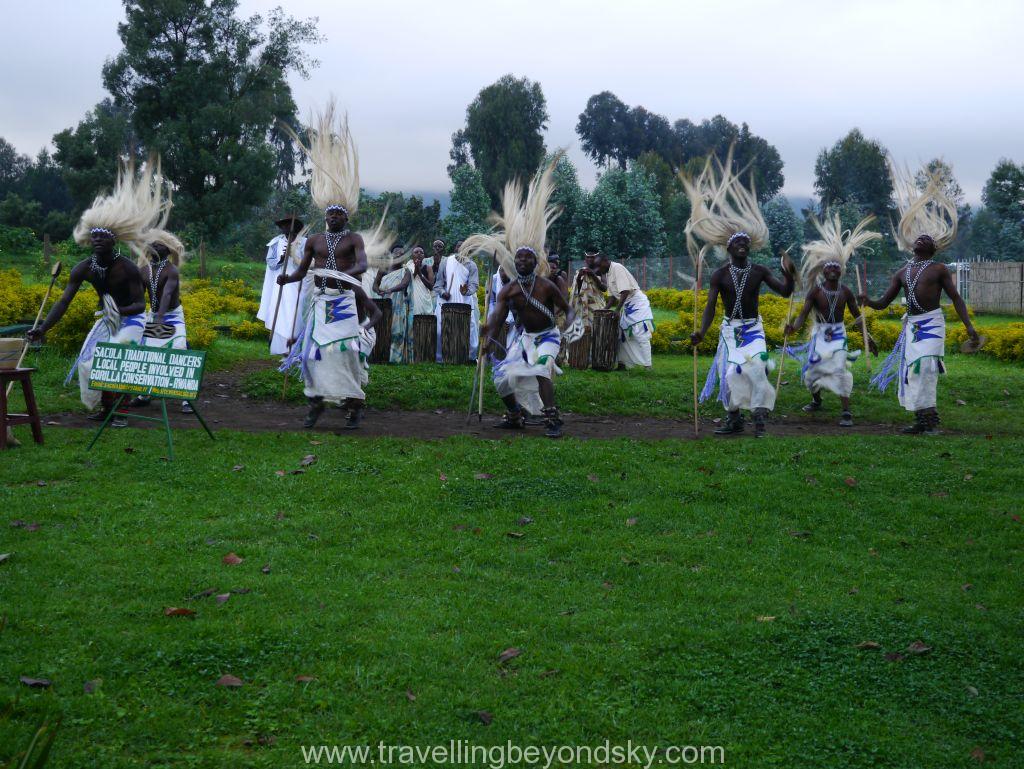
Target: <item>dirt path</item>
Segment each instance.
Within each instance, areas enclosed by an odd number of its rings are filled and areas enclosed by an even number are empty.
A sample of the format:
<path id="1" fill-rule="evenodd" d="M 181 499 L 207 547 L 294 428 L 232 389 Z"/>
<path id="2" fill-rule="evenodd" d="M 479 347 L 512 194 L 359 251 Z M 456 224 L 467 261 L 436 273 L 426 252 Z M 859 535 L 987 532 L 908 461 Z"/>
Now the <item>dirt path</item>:
<path id="1" fill-rule="evenodd" d="M 523 431 L 500 430 L 492 426 L 500 420 L 500 414 L 485 414 L 482 424 L 474 417 L 468 425 L 465 413 L 441 409 L 434 411 L 392 411 L 369 408 L 359 431 L 343 430 L 344 418 L 341 409 L 329 408 L 319 420 L 315 431 L 370 437 L 400 437 L 432 439 L 463 435 L 485 438 L 543 438 L 543 426 L 530 427 Z M 254 432 L 300 432 L 307 407 L 248 398 L 239 388 L 239 383 L 257 364 L 207 374 L 199 401 L 202 413 L 212 430 L 227 429 Z M 694 439 L 693 424 L 689 419 L 654 418 L 639 416 L 606 416 L 580 415 L 564 412 L 565 436 L 577 438 Z M 898 433 L 898 425 L 865 421 L 851 428 L 839 428 L 833 414 L 810 418 L 801 413 L 797 415 L 773 415 L 768 428 L 769 435 L 892 435 Z M 46 425 L 96 429 L 97 425 L 80 413 L 60 413 L 45 417 Z M 172 425 L 175 429 L 200 429 L 196 417 L 179 413 L 179 402 L 167 401 Z M 704 418 L 701 425 L 701 437 L 710 438 L 718 423 Z M 131 420 L 130 426 L 162 429 L 159 423 Z M 157 416 L 159 406 L 152 405 L 137 412 L 149 416 Z M 745 436 L 752 437 L 752 428 L 748 426 Z"/>

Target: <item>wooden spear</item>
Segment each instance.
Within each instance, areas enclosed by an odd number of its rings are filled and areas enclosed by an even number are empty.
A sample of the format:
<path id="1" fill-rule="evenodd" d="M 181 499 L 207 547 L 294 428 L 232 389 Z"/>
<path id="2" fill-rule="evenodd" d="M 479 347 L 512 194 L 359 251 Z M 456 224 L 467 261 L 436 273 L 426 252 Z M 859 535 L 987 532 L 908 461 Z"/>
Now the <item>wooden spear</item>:
<path id="1" fill-rule="evenodd" d="M 781 386 L 781 381 L 786 354 L 786 348 L 788 341 L 788 334 L 784 333 L 784 337 L 776 385 L 776 394 Z M 792 313 L 796 292 L 796 282 L 794 282 L 794 287 L 789 299 L 785 324 L 788 326 L 791 321 Z M 788 273 L 791 269 L 795 274 L 795 266 L 789 258 L 788 249 L 783 254 L 783 265 Z"/>
<path id="2" fill-rule="evenodd" d="M 699 415 L 698 410 L 699 406 L 698 395 L 698 350 L 696 344 L 693 347 L 693 389 L 694 431 L 695 437 L 699 436 Z M 697 259 L 696 274 L 694 285 L 693 314 L 693 330 L 695 334 L 698 329 L 698 307 L 699 291 L 701 283 L 701 276 L 703 260 L 703 249 Z"/>
<path id="3" fill-rule="evenodd" d="M 51 270 L 51 279 L 31 329 L 34 330 L 39 324 L 44 309 L 56 280 L 60 273 L 62 268 L 62 263 L 58 260 L 53 266 Z M 14 368 L 21 368 L 27 353 L 29 343 L 26 334 L 26 339 L 16 367 Z M 7 396 L 9 396 L 14 383 L 12 380 L 7 387 Z"/>
<path id="4" fill-rule="evenodd" d="M 869 342 L 869 337 L 866 323 L 865 308 L 860 306 L 860 316 L 863 339 L 864 355 L 867 373 L 870 377 L 871 370 Z M 863 292 L 859 267 L 855 266 L 855 270 L 857 278 L 858 290 L 858 294 L 862 294 Z M 865 284 L 867 277 L 865 264 Z"/>

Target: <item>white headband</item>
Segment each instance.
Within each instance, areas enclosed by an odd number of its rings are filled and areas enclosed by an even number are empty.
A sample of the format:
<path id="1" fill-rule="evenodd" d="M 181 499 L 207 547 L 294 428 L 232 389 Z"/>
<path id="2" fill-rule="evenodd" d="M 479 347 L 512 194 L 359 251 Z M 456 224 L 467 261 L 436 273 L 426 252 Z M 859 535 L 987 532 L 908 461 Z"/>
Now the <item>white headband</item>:
<path id="1" fill-rule="evenodd" d="M 116 237 L 115 233 L 111 230 L 107 228 L 99 227 L 95 227 L 90 230 L 90 234 L 95 234 L 102 233 L 110 236 L 111 237 Z"/>
<path id="2" fill-rule="evenodd" d="M 337 204 L 332 204 L 334 205 L 327 206 L 325 210 L 325 214 L 330 212 L 336 210 L 342 211 L 347 217 L 348 213 L 348 209 L 343 205 Z"/>
<path id="3" fill-rule="evenodd" d="M 739 238 L 746 238 L 748 241 L 752 239 L 750 237 L 745 231 L 738 231 L 729 238 L 727 243 L 727 247 L 731 246 L 734 241 Z"/>

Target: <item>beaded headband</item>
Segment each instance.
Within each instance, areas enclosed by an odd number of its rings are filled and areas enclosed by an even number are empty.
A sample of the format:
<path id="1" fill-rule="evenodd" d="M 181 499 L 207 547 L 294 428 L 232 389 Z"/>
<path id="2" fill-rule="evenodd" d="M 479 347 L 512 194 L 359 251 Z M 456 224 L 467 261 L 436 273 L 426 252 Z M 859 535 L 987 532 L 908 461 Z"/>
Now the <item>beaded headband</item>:
<path id="1" fill-rule="evenodd" d="M 115 233 L 111 230 L 107 228 L 100 227 L 90 228 L 90 234 L 105 234 L 111 237 L 116 237 Z"/>
<path id="2" fill-rule="evenodd" d="M 740 238 L 744 238 L 750 241 L 751 239 L 747 233 L 743 231 L 739 231 L 730 236 L 727 242 L 727 248 L 736 240 Z"/>
<path id="3" fill-rule="evenodd" d="M 328 213 L 332 211 L 339 211 L 343 212 L 347 217 L 348 213 L 348 209 L 344 206 L 339 204 L 333 204 L 325 208 L 325 213 Z"/>

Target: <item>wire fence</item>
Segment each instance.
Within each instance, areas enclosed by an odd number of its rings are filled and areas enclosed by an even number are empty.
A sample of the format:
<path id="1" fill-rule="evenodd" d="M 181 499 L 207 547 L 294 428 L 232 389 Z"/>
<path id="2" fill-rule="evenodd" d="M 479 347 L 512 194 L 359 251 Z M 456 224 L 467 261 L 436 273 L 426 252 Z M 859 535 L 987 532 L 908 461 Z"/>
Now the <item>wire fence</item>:
<path id="1" fill-rule="evenodd" d="M 994 262 L 978 258 L 947 265 L 955 278 L 956 289 L 976 311 L 1003 314 L 1024 315 L 1024 262 Z M 692 291 L 695 273 L 693 260 L 688 257 L 657 257 L 636 256 L 622 260 L 643 289 L 666 288 Z M 858 289 L 854 268 L 859 269 L 862 277 L 866 275 L 867 293 L 874 298 L 880 295 L 889 287 L 893 275 L 907 264 L 901 259 L 883 261 L 853 260 L 848 267 L 844 282 L 856 293 Z M 703 267 L 701 280 L 702 288 L 707 288 L 710 273 L 721 264 L 714 263 Z M 567 259 L 570 278 L 584 263 L 582 259 Z M 778 272 L 777 264 L 772 267 Z"/>

